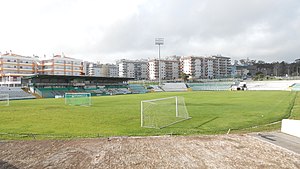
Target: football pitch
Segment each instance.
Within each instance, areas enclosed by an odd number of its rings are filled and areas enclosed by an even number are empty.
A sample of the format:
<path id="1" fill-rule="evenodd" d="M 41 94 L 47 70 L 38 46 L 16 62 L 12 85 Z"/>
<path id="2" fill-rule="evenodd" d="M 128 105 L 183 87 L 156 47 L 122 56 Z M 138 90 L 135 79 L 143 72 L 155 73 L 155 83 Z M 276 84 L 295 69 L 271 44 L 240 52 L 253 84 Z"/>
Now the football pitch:
<path id="1" fill-rule="evenodd" d="M 267 124 L 279 121 L 283 118 L 288 118 L 290 115 L 295 118 L 299 118 L 300 109 L 296 108 L 300 105 L 296 92 L 278 91 L 246 91 L 242 92 L 232 91 L 205 91 L 201 92 L 178 92 L 156 93 L 107 96 L 92 97 L 92 106 L 88 107 L 82 106 L 74 106 L 66 105 L 63 98 L 53 99 L 17 100 L 10 101 L 10 106 L 0 106 L 0 139 L 14 139 L 51 138 L 100 137 L 123 136 L 176 135 L 217 134 L 223 134 L 229 131 L 234 132 L 241 132 L 274 129 L 279 129 L 280 124 L 267 126 Z M 162 129 L 140 128 L 140 101 L 167 97 L 171 96 L 183 96 L 191 119 L 184 121 Z"/>

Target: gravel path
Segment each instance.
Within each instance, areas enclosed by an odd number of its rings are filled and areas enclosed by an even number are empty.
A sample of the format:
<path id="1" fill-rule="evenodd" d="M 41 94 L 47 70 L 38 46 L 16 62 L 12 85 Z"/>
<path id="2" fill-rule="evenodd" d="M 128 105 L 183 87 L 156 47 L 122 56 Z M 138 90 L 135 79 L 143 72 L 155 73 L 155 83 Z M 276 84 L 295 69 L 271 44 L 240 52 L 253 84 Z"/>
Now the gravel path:
<path id="1" fill-rule="evenodd" d="M 300 155 L 265 142 L 248 135 L 219 135 L 215 136 L 191 136 L 185 137 L 181 136 L 175 137 L 171 136 L 155 137 L 130 137 L 91 139 L 63 140 L 22 141 L 0 141 L 0 168 L 84 168 L 173 168 L 270 168 L 300 168 Z"/>

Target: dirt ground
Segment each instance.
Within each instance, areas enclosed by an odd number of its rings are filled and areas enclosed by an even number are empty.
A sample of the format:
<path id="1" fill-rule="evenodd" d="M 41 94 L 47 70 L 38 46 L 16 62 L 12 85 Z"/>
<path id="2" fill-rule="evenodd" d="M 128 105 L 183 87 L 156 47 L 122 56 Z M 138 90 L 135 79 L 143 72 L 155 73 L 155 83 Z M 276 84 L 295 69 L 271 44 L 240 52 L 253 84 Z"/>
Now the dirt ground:
<path id="1" fill-rule="evenodd" d="M 0 168 L 58 168 L 139 168 L 216 168 L 300 168 L 300 155 L 287 150 L 262 141 L 249 135 L 218 135 L 216 136 L 189 136 L 185 137 L 181 136 L 145 137 L 122 137 L 94 139 L 58 140 L 26 141 L 0 141 Z"/>

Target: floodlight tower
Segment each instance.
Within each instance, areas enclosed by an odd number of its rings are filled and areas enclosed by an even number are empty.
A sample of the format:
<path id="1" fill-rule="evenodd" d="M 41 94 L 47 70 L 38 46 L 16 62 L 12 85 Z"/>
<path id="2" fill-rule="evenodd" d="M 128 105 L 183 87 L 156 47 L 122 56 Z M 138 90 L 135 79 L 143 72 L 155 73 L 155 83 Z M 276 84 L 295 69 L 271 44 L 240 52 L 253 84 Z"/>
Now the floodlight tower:
<path id="1" fill-rule="evenodd" d="M 159 71 L 159 79 L 158 77 L 159 81 L 159 86 L 161 86 L 161 72 L 160 57 L 160 45 L 163 45 L 164 43 L 164 38 L 155 38 L 155 45 L 158 45 L 159 47 L 159 54 L 158 52 L 159 57 L 158 61 Z"/>

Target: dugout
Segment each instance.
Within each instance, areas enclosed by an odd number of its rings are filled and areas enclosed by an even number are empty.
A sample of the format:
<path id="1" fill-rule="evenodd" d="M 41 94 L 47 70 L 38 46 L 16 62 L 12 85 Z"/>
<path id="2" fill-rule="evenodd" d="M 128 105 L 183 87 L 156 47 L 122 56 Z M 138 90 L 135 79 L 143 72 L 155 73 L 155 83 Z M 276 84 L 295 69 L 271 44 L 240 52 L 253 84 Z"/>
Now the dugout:
<path id="1" fill-rule="evenodd" d="M 69 92 L 87 92 L 93 95 L 112 95 L 112 89 L 109 94 L 107 88 L 112 88 L 116 89 L 121 88 L 126 89 L 128 84 L 128 80 L 133 80 L 133 78 L 115 77 L 104 77 L 82 76 L 73 76 L 51 75 L 35 75 L 31 76 L 26 76 L 21 79 L 21 84 L 23 88 L 28 88 L 31 92 L 41 96 L 41 97 L 48 98 L 64 95 L 64 93 Z"/>

